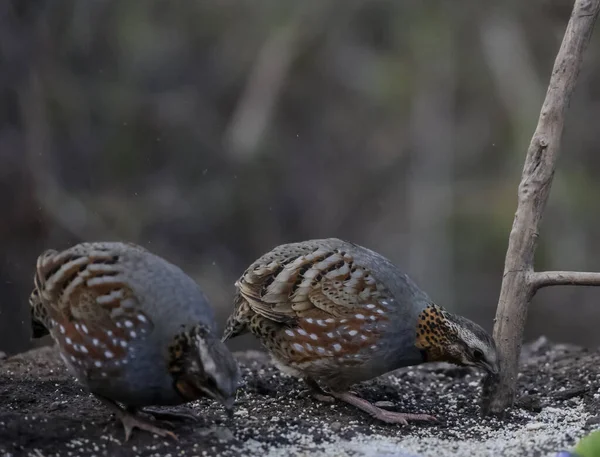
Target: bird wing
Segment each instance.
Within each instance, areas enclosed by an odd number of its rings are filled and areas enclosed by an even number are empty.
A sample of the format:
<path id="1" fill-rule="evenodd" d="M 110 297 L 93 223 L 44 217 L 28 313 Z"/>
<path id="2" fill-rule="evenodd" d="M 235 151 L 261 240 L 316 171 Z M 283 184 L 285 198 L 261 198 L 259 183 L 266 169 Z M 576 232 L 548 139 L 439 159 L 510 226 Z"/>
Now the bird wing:
<path id="1" fill-rule="evenodd" d="M 249 305 L 250 311 L 276 322 L 292 322 L 299 318 L 311 317 L 317 319 L 350 315 L 363 306 L 390 297 L 383 284 L 375 279 L 366 266 L 356 261 L 351 252 L 346 251 L 341 247 L 332 247 L 322 243 L 306 242 L 279 246 L 253 263 L 236 284 L 239 293 Z"/>
<path id="2" fill-rule="evenodd" d="M 365 256 L 361 256 L 353 245 L 336 240 L 317 240 L 279 246 L 253 263 L 236 284 L 238 289 L 237 309 L 234 313 L 235 321 L 249 323 L 252 331 L 270 344 L 278 359 L 295 366 L 303 366 L 325 360 L 335 360 L 350 364 L 360 364 L 367 360 L 376 348 L 381 333 L 386 331 L 389 324 L 389 310 L 396 305 L 394 298 L 384 284 L 373 275 Z"/>
<path id="3" fill-rule="evenodd" d="M 52 333 L 65 355 L 70 358 L 70 362 L 88 369 L 111 367 L 126 355 L 126 349 L 132 340 L 142 338 L 152 330 L 153 325 L 148 315 L 143 312 L 138 298 L 127 282 L 123 265 L 124 245 L 120 243 L 83 243 L 63 251 L 48 250 L 38 257 L 35 280 L 35 289 L 30 300 L 33 311 L 34 321 L 42 322 Z"/>

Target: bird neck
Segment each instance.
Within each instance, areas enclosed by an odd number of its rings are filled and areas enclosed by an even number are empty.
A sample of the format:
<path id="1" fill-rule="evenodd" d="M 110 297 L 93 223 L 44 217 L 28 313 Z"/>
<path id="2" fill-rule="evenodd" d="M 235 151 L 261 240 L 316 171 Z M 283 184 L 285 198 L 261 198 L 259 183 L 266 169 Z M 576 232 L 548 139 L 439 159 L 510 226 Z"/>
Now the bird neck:
<path id="1" fill-rule="evenodd" d="M 441 362 L 460 363 L 459 355 L 453 350 L 458 337 L 458 331 L 451 318 L 451 315 L 440 306 L 430 303 L 418 315 L 416 331 L 416 340 L 415 345 L 421 352 L 424 362 Z"/>

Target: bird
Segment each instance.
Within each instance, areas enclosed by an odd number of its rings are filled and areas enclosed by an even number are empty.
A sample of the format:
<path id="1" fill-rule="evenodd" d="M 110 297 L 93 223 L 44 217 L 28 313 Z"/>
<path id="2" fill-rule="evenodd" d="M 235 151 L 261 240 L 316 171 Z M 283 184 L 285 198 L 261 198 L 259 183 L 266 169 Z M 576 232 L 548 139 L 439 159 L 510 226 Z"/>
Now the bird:
<path id="1" fill-rule="evenodd" d="M 249 332 L 257 338 L 271 356 L 275 365 L 285 372 L 304 380 L 317 399 L 327 401 L 339 400 L 354 406 L 385 423 L 406 424 L 410 421 L 436 421 L 434 416 L 389 411 L 378 407 L 350 391 L 351 385 L 372 379 L 399 368 L 429 362 L 444 361 L 459 365 L 479 367 L 495 377 L 499 372 L 499 364 L 495 343 L 488 333 L 475 323 L 463 317 L 449 312 L 435 303 L 409 277 L 383 256 L 357 244 L 335 238 L 328 238 L 285 244 L 276 247 L 250 265 L 235 284 L 234 308 L 225 325 L 222 342 Z"/>
<path id="2" fill-rule="evenodd" d="M 66 366 L 82 385 L 122 421 L 127 442 L 134 428 L 177 440 L 177 435 L 144 417 L 144 407 L 178 405 L 206 397 L 219 401 L 231 416 L 236 391 L 240 380 L 240 370 L 234 357 L 220 340 L 211 306 L 197 283 L 176 266 L 136 244 L 117 242 L 84 242 L 61 251 L 48 249 L 37 258 L 33 290 L 29 298 L 33 339 L 51 335 Z M 155 411 L 150 414 L 156 417 L 191 417 L 186 414 Z"/>

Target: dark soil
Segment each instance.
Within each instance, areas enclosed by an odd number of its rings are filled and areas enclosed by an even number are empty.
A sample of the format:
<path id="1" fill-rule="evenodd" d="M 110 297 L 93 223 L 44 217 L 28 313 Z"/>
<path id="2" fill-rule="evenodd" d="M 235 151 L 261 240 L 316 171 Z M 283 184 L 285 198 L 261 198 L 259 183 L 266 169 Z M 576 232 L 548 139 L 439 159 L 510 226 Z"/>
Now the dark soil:
<path id="1" fill-rule="evenodd" d="M 393 410 L 430 413 L 440 418 L 438 423 L 403 426 L 382 425 L 354 408 L 339 403 L 329 404 L 317 402 L 304 393 L 305 387 L 299 380 L 282 375 L 261 352 L 236 354 L 243 369 L 244 386 L 238 392 L 235 419 L 229 420 L 221 407 L 208 399 L 188 406 L 199 415 L 199 422 L 173 422 L 173 428 L 179 437 L 178 443 L 135 430 L 130 442 L 123 443 L 123 430 L 107 410 L 88 394 L 70 377 L 52 348 L 45 348 L 18 355 L 0 362 L 0 456 L 101 455 L 115 456 L 186 455 L 265 455 L 264 450 L 296 443 L 302 449 L 303 437 L 310 436 L 310 443 L 323 446 L 334 438 L 346 440 L 357 436 L 394 437 L 417 433 L 447 440 L 477 439 L 481 424 L 494 429 L 526 421 L 523 411 L 534 415 L 549 405 L 557 409 L 576 398 L 583 399 L 586 409 L 592 413 L 586 428 L 596 428 L 600 422 L 598 392 L 600 385 L 600 352 L 563 345 L 553 345 L 542 341 L 526 347 L 522 375 L 519 379 L 518 407 L 507 412 L 504 418 L 481 418 L 478 402 L 481 392 L 481 375 L 468 369 L 436 365 L 405 369 L 357 387 L 356 392 L 372 401 L 385 400 L 394 403 Z"/>

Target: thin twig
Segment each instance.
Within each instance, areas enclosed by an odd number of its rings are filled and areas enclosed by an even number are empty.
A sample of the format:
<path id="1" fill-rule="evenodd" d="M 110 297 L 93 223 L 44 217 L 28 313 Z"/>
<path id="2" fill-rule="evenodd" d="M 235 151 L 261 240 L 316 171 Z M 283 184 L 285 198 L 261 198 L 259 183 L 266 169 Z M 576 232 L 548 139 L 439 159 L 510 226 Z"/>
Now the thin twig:
<path id="1" fill-rule="evenodd" d="M 59 226 L 80 240 L 97 239 L 115 239 L 119 238 L 100 216 L 91 210 L 78 198 L 63 189 L 53 172 L 50 143 L 50 134 L 43 104 L 43 94 L 40 81 L 34 68 L 27 87 L 19 97 L 23 121 L 26 144 L 25 152 L 34 183 L 35 194 L 41 209 Z"/>
<path id="2" fill-rule="evenodd" d="M 531 273 L 528 280 L 533 290 L 555 285 L 572 285 L 595 286 L 600 286 L 600 273 L 590 272 L 558 271 L 547 271 L 543 272 L 535 272 Z"/>

